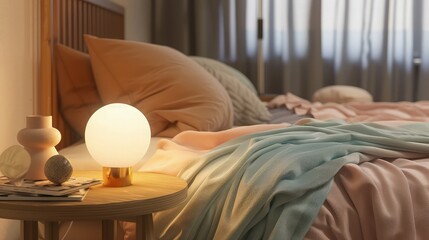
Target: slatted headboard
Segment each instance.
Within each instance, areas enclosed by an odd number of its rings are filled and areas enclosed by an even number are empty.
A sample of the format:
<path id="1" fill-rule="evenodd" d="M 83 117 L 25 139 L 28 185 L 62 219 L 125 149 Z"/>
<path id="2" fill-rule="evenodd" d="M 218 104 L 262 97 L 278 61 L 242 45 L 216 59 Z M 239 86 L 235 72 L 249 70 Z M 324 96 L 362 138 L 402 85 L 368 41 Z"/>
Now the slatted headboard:
<path id="1" fill-rule="evenodd" d="M 41 0 L 40 3 L 40 61 L 41 65 L 39 79 L 36 90 L 37 114 L 46 115 L 52 115 L 53 119 L 53 125 L 62 133 L 62 140 L 57 146 L 58 150 L 76 141 L 79 137 L 64 120 L 59 112 L 58 103 L 57 85 L 55 67 L 55 54 L 54 47 L 56 43 L 60 43 L 80 51 L 87 52 L 83 37 L 84 34 L 89 34 L 101 37 L 124 39 L 124 8 L 107 0 Z"/>

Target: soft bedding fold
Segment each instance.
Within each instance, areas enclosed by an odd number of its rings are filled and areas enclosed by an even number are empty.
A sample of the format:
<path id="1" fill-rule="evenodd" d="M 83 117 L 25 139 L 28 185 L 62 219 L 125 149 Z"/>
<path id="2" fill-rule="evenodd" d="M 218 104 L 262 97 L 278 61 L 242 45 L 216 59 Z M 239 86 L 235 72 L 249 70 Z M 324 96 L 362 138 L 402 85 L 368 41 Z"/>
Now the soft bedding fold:
<path id="1" fill-rule="evenodd" d="M 189 148 L 167 141 L 163 146 L 145 166 L 145 171 L 159 171 L 174 174 L 170 167 L 175 165 L 180 151 L 190 153 L 180 161 L 185 167 L 176 174 L 185 179 L 189 184 L 188 198 L 184 204 L 176 208 L 158 213 L 154 215 L 156 236 L 166 239 L 302 239 L 310 228 L 329 192 L 333 177 L 346 164 L 360 164 L 383 157 L 388 159 L 403 158 L 415 158 L 429 156 L 429 126 L 425 124 L 414 124 L 396 128 L 383 126 L 376 124 L 345 124 L 341 122 L 323 122 L 312 120 L 300 121 L 306 124 L 245 135 L 222 144 L 210 151 Z M 124 223 L 127 238 L 132 236 L 132 225 Z M 196 142 L 201 140 L 198 138 L 188 138 Z M 193 135 L 192 131 L 183 134 Z M 423 205 L 428 206 L 426 198 Z"/>
<path id="2" fill-rule="evenodd" d="M 426 239 L 429 234 L 428 224 L 429 220 L 429 158 L 412 160 L 401 158 L 392 160 L 378 159 L 358 165 L 346 164 L 335 177 L 333 186 L 317 217 L 306 235 L 305 239 L 318 239 L 322 240 L 339 239 Z"/>
<path id="3" fill-rule="evenodd" d="M 399 121 L 422 122 L 429 122 L 429 101 L 407 102 L 365 102 L 335 103 L 331 102 L 327 103 L 313 102 L 303 99 L 291 93 L 286 93 L 288 94 L 278 96 L 268 103 L 267 107 L 272 108 L 285 107 L 300 116 L 306 115 L 321 120 L 338 119 L 342 119 L 348 122 L 364 122 L 387 121 Z"/>

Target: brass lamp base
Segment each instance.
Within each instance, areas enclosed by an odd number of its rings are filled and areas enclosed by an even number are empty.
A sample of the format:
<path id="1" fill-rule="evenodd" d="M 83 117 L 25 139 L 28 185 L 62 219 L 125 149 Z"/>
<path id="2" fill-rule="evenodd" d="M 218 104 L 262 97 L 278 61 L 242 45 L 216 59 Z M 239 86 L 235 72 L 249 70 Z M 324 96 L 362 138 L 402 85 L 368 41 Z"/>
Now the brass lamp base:
<path id="1" fill-rule="evenodd" d="M 104 179 L 103 185 L 109 187 L 121 187 L 128 186 L 132 184 L 132 167 L 120 167 L 122 168 L 114 167 L 103 167 L 103 181 Z"/>

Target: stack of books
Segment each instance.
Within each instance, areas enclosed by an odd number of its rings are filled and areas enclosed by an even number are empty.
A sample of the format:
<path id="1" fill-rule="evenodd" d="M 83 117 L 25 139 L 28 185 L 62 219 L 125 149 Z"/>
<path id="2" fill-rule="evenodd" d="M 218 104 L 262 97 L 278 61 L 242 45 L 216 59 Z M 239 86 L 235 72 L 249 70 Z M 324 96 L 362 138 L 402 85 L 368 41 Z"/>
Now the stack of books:
<path id="1" fill-rule="evenodd" d="M 0 177 L 0 201 L 10 200 L 19 201 L 82 201 L 88 192 L 90 187 L 101 183 L 101 180 L 92 178 L 78 177 L 73 177 L 60 185 L 55 184 L 47 180 L 37 181 L 25 180 L 20 184 L 13 183 L 3 176 L 4 177 Z"/>

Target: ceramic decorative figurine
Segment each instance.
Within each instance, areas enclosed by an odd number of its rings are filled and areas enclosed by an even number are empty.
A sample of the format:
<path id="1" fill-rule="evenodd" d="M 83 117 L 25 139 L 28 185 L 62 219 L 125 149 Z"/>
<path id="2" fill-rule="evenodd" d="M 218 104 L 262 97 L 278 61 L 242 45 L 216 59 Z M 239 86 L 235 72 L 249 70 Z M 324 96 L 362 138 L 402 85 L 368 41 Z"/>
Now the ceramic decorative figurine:
<path id="1" fill-rule="evenodd" d="M 18 141 L 23 145 L 30 155 L 31 159 L 31 164 L 25 178 L 31 180 L 39 180 L 46 179 L 44 168 L 46 161 L 51 157 L 58 154 L 58 153 L 55 147 L 59 142 L 61 138 L 60 132 L 56 129 L 52 127 L 52 116 L 31 115 L 27 117 L 26 128 L 19 131 L 17 137 Z"/>

